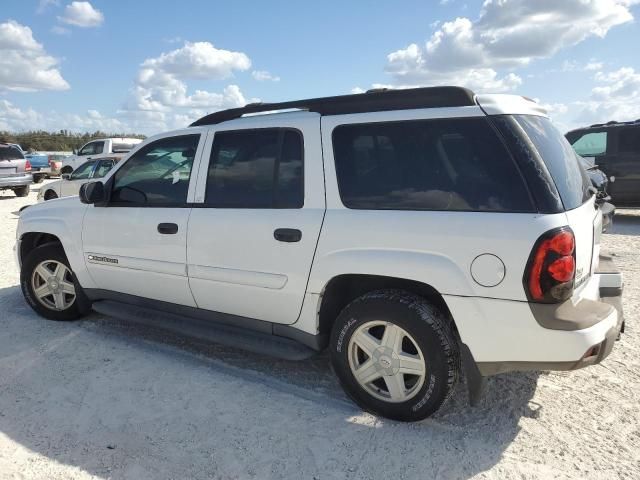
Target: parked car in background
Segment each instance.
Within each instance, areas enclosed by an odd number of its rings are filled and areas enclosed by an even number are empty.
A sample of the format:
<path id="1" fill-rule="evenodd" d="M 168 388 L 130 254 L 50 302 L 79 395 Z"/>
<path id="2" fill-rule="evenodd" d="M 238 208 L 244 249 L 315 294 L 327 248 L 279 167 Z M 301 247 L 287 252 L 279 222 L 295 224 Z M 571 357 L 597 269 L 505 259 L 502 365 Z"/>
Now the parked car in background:
<path id="1" fill-rule="evenodd" d="M 50 165 L 49 156 L 45 154 L 37 153 L 28 153 L 24 155 L 26 159 L 28 159 L 31 165 L 31 173 L 33 177 L 33 183 L 40 183 L 51 174 L 51 170 Z"/>
<path id="2" fill-rule="evenodd" d="M 71 155 L 67 153 L 48 153 L 49 158 L 49 162 L 51 170 L 50 177 L 57 177 L 63 173 L 61 172 L 64 160 Z"/>
<path id="3" fill-rule="evenodd" d="M 30 172 L 31 168 L 30 162 L 25 157 L 22 151 L 18 146 L 11 144 L 0 144 L 0 190 L 12 189 L 17 197 L 25 197 L 29 194 L 30 186 L 33 182 L 33 178 Z"/>
<path id="4" fill-rule="evenodd" d="M 70 174 L 63 174 L 62 179 L 49 183 L 41 188 L 38 194 L 37 201 L 40 202 L 62 197 L 77 195 L 79 190 L 82 185 L 90 180 L 104 177 L 116 163 L 118 159 L 110 158 L 106 158 L 98 160 L 91 160 L 81 165 Z"/>
<path id="5" fill-rule="evenodd" d="M 102 158 L 112 158 L 114 157 L 121 158 L 143 141 L 141 139 L 133 138 L 107 138 L 105 139 L 97 139 L 87 143 L 74 154 L 64 159 L 61 171 L 61 174 L 70 173 L 88 160 L 94 160 Z"/>
<path id="6" fill-rule="evenodd" d="M 576 152 L 605 173 L 610 180 L 607 189 L 616 207 L 640 207 L 640 119 L 632 122 L 609 122 L 605 124 L 594 124 L 589 127 L 573 130 L 567 133 L 566 137 Z"/>

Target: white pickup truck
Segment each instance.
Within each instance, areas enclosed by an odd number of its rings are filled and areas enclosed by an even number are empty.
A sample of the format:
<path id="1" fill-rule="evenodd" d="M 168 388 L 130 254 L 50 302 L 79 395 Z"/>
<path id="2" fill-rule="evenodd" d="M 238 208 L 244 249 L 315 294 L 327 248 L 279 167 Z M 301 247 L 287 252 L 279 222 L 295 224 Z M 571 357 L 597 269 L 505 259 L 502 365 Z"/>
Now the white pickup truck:
<path id="1" fill-rule="evenodd" d="M 70 174 L 79 166 L 87 161 L 106 157 L 113 158 L 118 158 L 122 157 L 142 142 L 142 139 L 134 138 L 107 138 L 103 139 L 96 139 L 89 142 L 83 146 L 71 156 L 64 159 L 61 171 L 62 174 Z"/>

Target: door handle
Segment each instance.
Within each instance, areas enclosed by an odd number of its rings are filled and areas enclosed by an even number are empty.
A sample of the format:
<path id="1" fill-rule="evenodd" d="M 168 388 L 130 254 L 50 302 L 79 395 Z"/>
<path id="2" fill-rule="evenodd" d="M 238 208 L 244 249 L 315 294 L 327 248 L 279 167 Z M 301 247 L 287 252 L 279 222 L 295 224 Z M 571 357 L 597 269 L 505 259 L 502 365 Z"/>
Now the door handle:
<path id="1" fill-rule="evenodd" d="M 160 223 L 159 225 L 158 223 L 157 231 L 161 234 L 176 234 L 178 231 L 178 225 L 174 223 Z"/>
<path id="2" fill-rule="evenodd" d="M 283 228 L 279 228 L 274 231 L 274 238 L 279 241 L 290 243 L 301 241 L 302 233 L 300 230 L 296 229 Z"/>

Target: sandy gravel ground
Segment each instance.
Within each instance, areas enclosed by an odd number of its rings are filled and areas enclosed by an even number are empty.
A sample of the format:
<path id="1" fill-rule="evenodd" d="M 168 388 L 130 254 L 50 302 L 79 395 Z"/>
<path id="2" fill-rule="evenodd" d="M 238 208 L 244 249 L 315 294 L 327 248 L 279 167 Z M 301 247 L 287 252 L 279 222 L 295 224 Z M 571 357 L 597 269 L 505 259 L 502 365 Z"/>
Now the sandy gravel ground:
<path id="1" fill-rule="evenodd" d="M 364 414 L 346 399 L 330 371 L 326 355 L 300 363 L 277 361 L 214 345 L 196 344 L 95 315 L 76 323 L 53 323 L 39 318 L 23 303 L 12 255 L 18 207 L 35 201 L 35 192 L 28 199 L 17 199 L 8 191 L 0 197 L 0 357 L 0 479 L 185 479 L 190 478 L 255 479 L 427 479 L 472 478 L 505 479 L 552 478 L 640 479 L 640 339 L 636 325 L 640 301 L 640 211 L 624 211 L 617 217 L 614 232 L 605 236 L 604 245 L 614 252 L 626 276 L 625 305 L 628 329 L 610 357 L 602 365 L 573 373 L 511 374 L 490 378 L 488 394 L 478 409 L 469 407 L 462 387 L 437 417 L 418 424 L 402 424 Z"/>

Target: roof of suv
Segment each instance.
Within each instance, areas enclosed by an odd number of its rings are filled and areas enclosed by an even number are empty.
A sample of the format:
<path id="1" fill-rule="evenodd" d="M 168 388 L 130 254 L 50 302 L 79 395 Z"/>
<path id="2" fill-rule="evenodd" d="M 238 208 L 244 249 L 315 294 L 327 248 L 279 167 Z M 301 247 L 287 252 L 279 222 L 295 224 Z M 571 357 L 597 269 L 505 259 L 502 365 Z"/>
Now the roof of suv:
<path id="1" fill-rule="evenodd" d="M 582 131 L 593 129 L 597 129 L 601 130 L 603 129 L 630 126 L 640 126 L 640 119 L 632 121 L 621 122 L 615 121 L 610 121 L 606 123 L 593 124 L 589 126 L 580 128 L 574 129 L 566 133 L 568 134 L 573 132 Z"/>
<path id="2" fill-rule="evenodd" d="M 337 115 L 359 113 L 431 108 L 480 106 L 487 114 L 518 113 L 527 113 L 546 116 L 546 111 L 534 101 L 528 98 L 514 95 L 478 95 L 466 88 L 455 86 L 441 86 L 409 89 L 378 89 L 370 90 L 365 93 L 299 100 L 274 103 L 253 103 L 240 108 L 234 108 L 212 113 L 197 120 L 190 125 L 192 127 L 218 124 L 252 114 L 264 113 L 296 109 L 319 113 L 321 115 Z"/>

